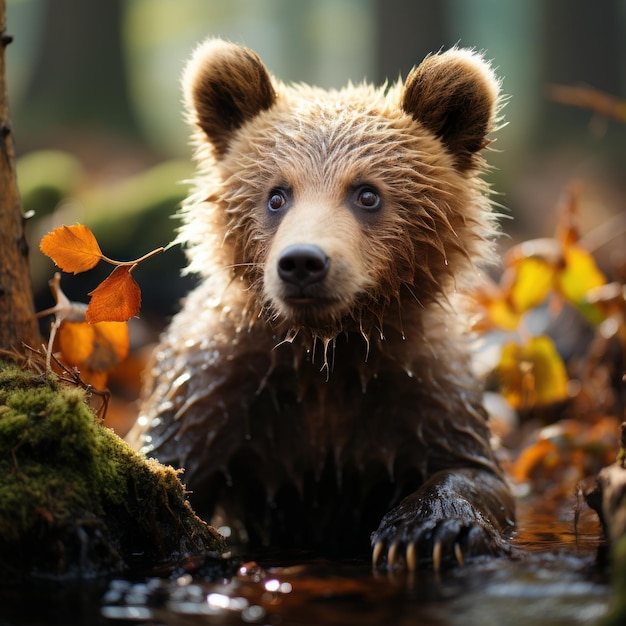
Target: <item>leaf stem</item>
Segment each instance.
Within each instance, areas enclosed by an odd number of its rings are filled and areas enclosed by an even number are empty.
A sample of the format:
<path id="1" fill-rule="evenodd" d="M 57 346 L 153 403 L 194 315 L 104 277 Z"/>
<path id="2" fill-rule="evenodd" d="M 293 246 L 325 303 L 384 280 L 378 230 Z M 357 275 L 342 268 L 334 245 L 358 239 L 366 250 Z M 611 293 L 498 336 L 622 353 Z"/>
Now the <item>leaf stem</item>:
<path id="1" fill-rule="evenodd" d="M 132 266 L 132 270 L 138 264 L 164 251 L 164 247 L 159 247 L 146 254 L 135 260 L 129 261 L 119 261 L 109 258 L 104 255 L 101 255 L 101 259 L 115 266 Z"/>

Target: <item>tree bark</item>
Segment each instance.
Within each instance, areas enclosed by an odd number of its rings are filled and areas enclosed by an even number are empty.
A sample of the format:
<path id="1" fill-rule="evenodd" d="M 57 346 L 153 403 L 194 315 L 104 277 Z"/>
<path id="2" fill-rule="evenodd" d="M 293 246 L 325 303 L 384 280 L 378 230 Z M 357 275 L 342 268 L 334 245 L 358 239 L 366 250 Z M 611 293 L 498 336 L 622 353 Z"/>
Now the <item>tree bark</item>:
<path id="1" fill-rule="evenodd" d="M 9 118 L 5 63 L 5 51 L 12 38 L 6 33 L 6 0 L 0 0 L 0 348 L 19 347 L 22 342 L 35 347 L 40 343 L 34 313 L 32 291 L 28 259 L 28 246 L 25 234 L 25 220 L 22 209 L 16 178 L 14 145 Z"/>

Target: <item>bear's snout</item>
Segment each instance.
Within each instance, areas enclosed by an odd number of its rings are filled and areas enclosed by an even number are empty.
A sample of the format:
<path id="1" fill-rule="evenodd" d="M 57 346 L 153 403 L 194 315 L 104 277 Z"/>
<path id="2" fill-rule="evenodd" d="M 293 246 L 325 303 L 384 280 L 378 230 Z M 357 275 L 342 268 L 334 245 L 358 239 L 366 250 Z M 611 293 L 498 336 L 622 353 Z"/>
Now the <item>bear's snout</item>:
<path id="1" fill-rule="evenodd" d="M 308 244 L 297 244 L 288 246 L 281 252 L 277 261 L 277 271 L 281 280 L 302 290 L 310 285 L 324 281 L 328 273 L 330 265 L 330 259 L 326 254 L 323 249 L 316 245 Z"/>

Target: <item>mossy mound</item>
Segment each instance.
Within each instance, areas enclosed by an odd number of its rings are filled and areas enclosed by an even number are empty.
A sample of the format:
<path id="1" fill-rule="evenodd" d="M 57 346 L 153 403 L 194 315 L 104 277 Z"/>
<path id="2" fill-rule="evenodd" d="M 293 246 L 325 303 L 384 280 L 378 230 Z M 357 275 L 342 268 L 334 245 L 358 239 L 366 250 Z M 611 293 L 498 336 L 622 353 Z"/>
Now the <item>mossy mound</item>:
<path id="1" fill-rule="evenodd" d="M 18 580 L 44 578 L 87 578 L 177 564 L 187 556 L 224 551 L 221 535 L 194 514 L 185 497 L 185 491 L 175 470 L 143 457 L 109 429 L 101 425 L 87 404 L 82 389 L 59 383 L 55 377 L 26 372 L 13 365 L 0 362 L 0 580 Z"/>

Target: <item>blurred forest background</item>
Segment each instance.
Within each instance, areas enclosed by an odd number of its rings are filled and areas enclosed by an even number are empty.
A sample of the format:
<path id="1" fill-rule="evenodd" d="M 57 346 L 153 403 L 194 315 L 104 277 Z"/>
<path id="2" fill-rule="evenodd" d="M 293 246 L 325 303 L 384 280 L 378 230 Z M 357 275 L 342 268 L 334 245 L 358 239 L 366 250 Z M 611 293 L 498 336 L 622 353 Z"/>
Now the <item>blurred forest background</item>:
<path id="1" fill-rule="evenodd" d="M 502 225 L 511 238 L 503 243 L 553 233 L 557 201 L 570 180 L 582 183 L 581 225 L 588 232 L 624 211 L 626 125 L 583 108 L 562 105 L 549 98 L 550 85 L 588 86 L 626 99 L 626 0 L 613 0 L 317 0 L 8 0 L 8 30 L 15 38 L 7 53 L 10 107 L 18 153 L 18 178 L 25 210 L 35 212 L 30 224 L 33 275 L 37 310 L 52 305 L 47 283 L 55 268 L 37 249 L 41 236 L 60 224 L 84 223 L 94 231 L 105 254 L 118 259 L 134 258 L 172 240 L 177 221 L 170 219 L 187 191 L 183 181 L 192 175 L 187 129 L 182 121 L 179 80 L 183 65 L 198 41 L 208 36 L 221 36 L 254 48 L 275 75 L 285 81 L 304 81 L 326 87 L 340 87 L 349 80 L 381 82 L 403 76 L 428 53 L 457 44 L 483 49 L 498 69 L 508 101 L 505 112 L 508 125 L 499 131 L 489 161 L 495 166 L 490 175 L 499 202 L 513 218 Z M 177 307 L 192 279 L 178 276 L 184 262 L 181 250 L 171 249 L 137 269 L 136 277 L 143 290 L 142 323 L 133 333 L 137 344 L 151 339 Z M 64 280 L 63 288 L 72 299 L 83 301 L 99 279 L 89 275 Z M 606 255 L 626 254 L 624 231 L 612 233 Z"/>

